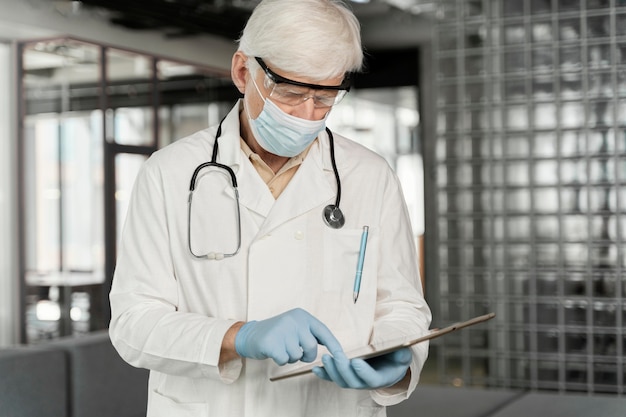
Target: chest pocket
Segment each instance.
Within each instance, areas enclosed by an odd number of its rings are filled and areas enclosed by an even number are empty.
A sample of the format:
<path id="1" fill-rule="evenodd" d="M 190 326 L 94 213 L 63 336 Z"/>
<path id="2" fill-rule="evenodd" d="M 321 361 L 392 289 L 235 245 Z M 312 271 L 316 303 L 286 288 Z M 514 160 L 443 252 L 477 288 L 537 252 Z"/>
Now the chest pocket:
<path id="1" fill-rule="evenodd" d="M 368 343 L 373 324 L 376 301 L 378 259 L 378 234 L 376 229 L 369 228 L 368 237 L 364 260 L 358 301 L 354 303 L 353 292 L 362 233 L 362 229 L 348 229 L 344 228 L 339 230 L 325 228 L 324 237 L 323 287 L 324 309 L 321 313 L 326 323 L 330 325 L 334 334 L 340 341 L 344 348 L 353 348 Z"/>
<path id="2" fill-rule="evenodd" d="M 362 229 L 334 229 L 324 228 L 328 230 L 324 235 L 324 250 L 323 289 L 325 293 L 331 293 L 351 301 L 353 291 L 363 231 Z M 373 293 L 376 287 L 377 247 L 377 234 L 376 229 L 369 228 L 362 273 L 359 300 L 362 296 Z"/>

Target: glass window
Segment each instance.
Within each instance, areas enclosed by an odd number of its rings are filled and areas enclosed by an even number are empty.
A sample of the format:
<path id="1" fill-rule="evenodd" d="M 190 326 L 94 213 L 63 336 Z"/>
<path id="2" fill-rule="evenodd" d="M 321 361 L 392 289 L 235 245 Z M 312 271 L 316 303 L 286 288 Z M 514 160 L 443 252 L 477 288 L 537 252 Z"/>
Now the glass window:
<path id="1" fill-rule="evenodd" d="M 558 138 L 555 132 L 536 132 L 532 140 L 532 155 L 542 158 L 553 157 L 557 156 L 558 142 Z"/>
<path id="2" fill-rule="evenodd" d="M 122 107 L 112 111 L 113 118 L 112 123 L 112 136 L 117 144 L 141 146 L 142 145 L 150 145 L 153 139 L 152 130 L 153 132 L 153 112 L 151 108 L 147 107 Z"/>
<path id="3" fill-rule="evenodd" d="M 526 69 L 526 63 L 525 54 L 520 52 L 518 49 L 514 51 L 506 52 L 503 53 L 504 57 L 504 73 L 523 73 Z"/>
<path id="4" fill-rule="evenodd" d="M 444 85 L 439 89 L 438 94 L 438 104 L 441 106 L 451 105 L 455 104 L 459 102 L 457 91 L 457 87 L 454 83 L 449 85 Z"/>
<path id="5" fill-rule="evenodd" d="M 507 183 L 516 186 L 529 185 L 529 169 L 528 165 L 524 162 L 511 162 L 506 165 L 506 175 Z"/>
<path id="6" fill-rule="evenodd" d="M 71 312 L 78 297 L 73 297 L 71 288 L 96 286 L 104 282 L 105 255 L 103 151 L 102 140 L 103 119 L 98 100 L 99 60 L 99 48 L 90 44 L 65 39 L 34 42 L 23 47 L 22 101 L 25 114 L 22 121 L 24 159 L 21 164 L 24 175 L 25 282 L 26 286 L 26 334 L 29 341 L 90 330 L 85 320 L 71 319 Z M 88 300 L 90 296 L 85 292 L 82 300 Z"/>
<path id="7" fill-rule="evenodd" d="M 560 147 L 561 155 L 566 157 L 579 156 L 584 154 L 586 145 L 585 144 L 584 133 L 579 131 L 564 131 L 561 135 Z"/>
<path id="8" fill-rule="evenodd" d="M 154 118 L 154 111 L 155 97 L 153 77 L 153 58 L 148 56 L 110 48 L 107 52 L 106 58 L 107 90 L 107 104 L 113 115 L 113 130 L 109 132 L 107 139 L 119 144 L 140 146 L 155 144 Z"/>
<path id="9" fill-rule="evenodd" d="M 534 223 L 535 235 L 538 239 L 556 241 L 559 237 L 559 232 L 560 230 L 558 218 L 555 216 L 544 215 L 544 216 L 537 217 Z M 531 227 L 529 224 L 529 228 Z"/>
<path id="10" fill-rule="evenodd" d="M 541 129 L 552 129 L 556 128 L 557 124 L 557 106 L 551 103 L 537 103 L 534 108 L 534 127 Z"/>
<path id="11" fill-rule="evenodd" d="M 617 13 L 615 14 L 616 18 L 616 36 L 622 36 L 626 35 L 626 13 Z"/>
<path id="12" fill-rule="evenodd" d="M 610 24 L 610 15 L 605 15 L 603 16 L 595 16 L 587 17 L 587 26 L 586 24 L 588 38 L 604 38 L 609 37 L 611 33 Z"/>
<path id="13" fill-rule="evenodd" d="M 505 202 L 505 206 L 508 211 L 514 212 L 518 212 L 529 211 L 530 207 L 530 196 L 528 190 L 521 189 L 519 190 L 511 189 L 506 192 Z"/>
<path id="14" fill-rule="evenodd" d="M 606 69 L 611 67 L 609 66 L 613 63 L 610 44 L 600 44 L 598 45 L 589 45 L 587 49 L 587 62 L 586 62 L 590 69 Z"/>
<path id="15" fill-rule="evenodd" d="M 583 91 L 582 78 L 579 74 L 575 73 L 566 73 L 561 75 L 560 80 L 560 85 L 561 89 L 560 94 L 563 99 L 568 100 L 572 100 L 581 99 L 583 95 Z"/>
<path id="16" fill-rule="evenodd" d="M 582 70 L 582 49 L 579 45 L 573 46 L 562 45 L 559 49 L 559 59 L 561 70 L 565 72 L 577 72 Z"/>
<path id="17" fill-rule="evenodd" d="M 498 163 L 494 163 L 492 164 L 484 164 L 481 169 L 482 173 L 481 179 L 484 184 L 504 184 L 504 164 Z"/>
<path id="18" fill-rule="evenodd" d="M 163 86 L 154 74 L 159 60 L 155 57 L 64 38 L 23 43 L 23 90 L 21 106 L 24 110 L 22 143 L 24 157 L 20 164 L 23 181 L 24 206 L 23 225 L 25 232 L 25 269 L 22 274 L 26 285 L 26 299 L 22 301 L 26 315 L 26 343 L 106 328 L 108 324 L 108 306 L 102 293 L 111 282 L 116 260 L 115 245 L 121 233 L 134 180 L 143 162 L 163 141 L 159 141 L 159 134 L 165 131 L 183 135 L 217 121 L 225 114 L 223 103 L 229 101 L 229 109 L 236 98 L 232 82 L 203 68 L 169 62 L 161 67 Z M 188 74 L 202 74 L 189 79 Z"/>
<path id="19" fill-rule="evenodd" d="M 457 74 L 457 62 L 456 57 L 449 57 L 443 58 L 439 61 L 438 73 L 438 77 L 443 78 L 455 77 Z"/>
<path id="20" fill-rule="evenodd" d="M 505 100 L 510 101 L 522 100 L 526 99 L 527 95 L 526 86 L 526 80 L 513 78 L 514 79 L 508 79 L 504 81 L 504 87 L 503 91 Z"/>
<path id="21" fill-rule="evenodd" d="M 558 211 L 559 195 L 558 191 L 553 188 L 539 188 L 534 191 L 534 207 L 537 212 L 546 213 L 553 213 Z"/>
<path id="22" fill-rule="evenodd" d="M 544 22 L 537 22 L 532 25 L 532 38 L 533 42 L 550 42 L 554 40 L 552 29 L 552 26 L 551 22 L 548 21 Z"/>
<path id="23" fill-rule="evenodd" d="M 573 11 L 577 11 L 580 10 L 581 6 L 581 0 L 556 0 L 557 2 L 557 7 L 559 12 Z"/>
<path id="24" fill-rule="evenodd" d="M 546 13 L 551 11 L 551 0 L 532 0 L 531 5 L 531 12 L 534 14 Z"/>
<path id="25" fill-rule="evenodd" d="M 506 109 L 506 126 L 508 129 L 515 130 L 526 129 L 528 126 L 528 112 L 526 106 L 522 105 L 517 105 L 515 106 L 508 106 Z"/>
<path id="26" fill-rule="evenodd" d="M 25 186 L 26 210 L 25 217 L 29 220 L 25 222 L 27 238 L 26 263 L 28 269 L 35 271 L 56 271 L 61 268 L 60 223 L 60 203 L 61 196 L 59 162 L 60 150 L 59 141 L 59 123 L 56 116 L 37 118 L 27 118 L 24 123 L 25 169 L 34 174 L 28 177 Z"/>
<path id="27" fill-rule="evenodd" d="M 530 238 L 531 228 L 530 219 L 527 217 L 511 217 L 507 222 L 507 233 L 509 238 L 514 240 L 518 239 L 522 239 L 522 240 Z"/>
<path id="28" fill-rule="evenodd" d="M 528 138 L 525 136 L 520 136 L 514 135 L 506 137 L 506 155 L 510 157 L 527 157 L 530 153 L 530 147 Z"/>
<path id="29" fill-rule="evenodd" d="M 570 214 L 562 217 L 562 236 L 564 241 L 573 242 L 577 242 L 584 241 L 588 234 L 588 221 L 587 216 L 578 214 Z"/>
<path id="30" fill-rule="evenodd" d="M 503 3 L 503 15 L 506 17 L 518 17 L 524 15 L 524 2 L 520 2 L 516 0 L 504 0 Z"/>
<path id="31" fill-rule="evenodd" d="M 26 262 L 28 270 L 42 274 L 58 271 L 82 271 L 95 273 L 104 269 L 104 253 L 102 145 L 102 113 L 98 110 L 80 110 L 94 104 L 92 97 L 99 73 L 97 67 L 98 49 L 92 45 L 67 41 L 41 41 L 24 48 L 24 96 L 28 113 L 24 120 L 25 168 L 29 173 L 25 187 L 27 238 Z M 42 103 L 37 97 L 48 97 Z"/>
<path id="32" fill-rule="evenodd" d="M 60 155 L 61 169 L 61 215 L 63 242 L 63 266 L 71 270 L 78 271 L 102 271 L 104 267 L 104 250 L 103 191 L 104 187 L 103 176 L 103 150 L 101 144 L 102 117 L 99 109 L 85 114 L 72 114 L 62 118 Z"/>
<path id="33" fill-rule="evenodd" d="M 586 7 L 589 9 L 596 9 L 607 8 L 611 7 L 611 1 L 609 0 L 586 0 Z M 623 5 L 622 3 L 619 4 Z"/>
<path id="34" fill-rule="evenodd" d="M 534 165 L 533 169 L 534 173 L 534 181 L 536 185 L 556 185 L 559 179 L 558 174 L 558 165 L 557 161 L 537 161 Z"/>
<path id="35" fill-rule="evenodd" d="M 551 71 L 554 65 L 553 52 L 551 48 L 547 47 L 533 47 L 532 50 L 532 69 L 535 71 Z"/>
<path id="36" fill-rule="evenodd" d="M 560 168 L 561 183 L 574 186 L 586 182 L 587 176 L 587 169 L 586 171 L 587 162 L 579 160 L 564 160 L 560 162 L 561 166 Z"/>

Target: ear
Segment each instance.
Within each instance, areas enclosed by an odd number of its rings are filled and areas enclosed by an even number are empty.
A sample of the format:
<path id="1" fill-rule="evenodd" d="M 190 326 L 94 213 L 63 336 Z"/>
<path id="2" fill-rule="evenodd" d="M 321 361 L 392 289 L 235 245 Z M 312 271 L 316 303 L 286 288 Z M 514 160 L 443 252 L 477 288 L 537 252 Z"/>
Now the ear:
<path id="1" fill-rule="evenodd" d="M 244 94 L 246 83 L 246 78 L 248 71 L 246 64 L 248 58 L 242 51 L 237 51 L 233 56 L 231 66 L 231 77 L 233 82 L 240 92 L 240 93 Z"/>

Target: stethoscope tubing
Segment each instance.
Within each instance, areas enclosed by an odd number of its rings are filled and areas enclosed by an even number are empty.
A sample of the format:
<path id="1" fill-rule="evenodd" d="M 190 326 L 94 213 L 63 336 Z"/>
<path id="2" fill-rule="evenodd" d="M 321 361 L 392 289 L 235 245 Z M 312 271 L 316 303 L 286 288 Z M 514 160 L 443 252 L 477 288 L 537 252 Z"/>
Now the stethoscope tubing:
<path id="1" fill-rule="evenodd" d="M 339 208 L 341 197 L 341 183 L 336 163 L 335 154 L 334 138 L 332 133 L 328 127 L 325 128 L 329 138 L 330 150 L 331 163 L 336 181 L 336 185 L 337 189 L 336 193 L 335 208 Z"/>
<path id="2" fill-rule="evenodd" d="M 203 163 L 196 167 L 192 175 L 190 183 L 188 199 L 188 231 L 187 229 L 189 251 L 195 258 L 202 259 L 219 260 L 228 257 L 233 257 L 241 250 L 241 213 L 239 199 L 238 185 L 236 175 L 230 166 L 223 164 L 217 162 L 218 144 L 218 138 L 221 136 L 223 119 L 221 119 L 215 138 L 211 161 Z M 235 250 L 230 253 L 220 253 L 212 252 L 202 255 L 196 254 L 193 250 L 191 240 L 191 211 L 193 196 L 195 189 L 198 175 L 203 169 L 209 167 L 215 167 L 226 171 L 230 177 L 233 190 L 236 202 L 237 226 L 237 241 Z"/>
<path id="3" fill-rule="evenodd" d="M 187 232 L 188 236 L 188 245 L 190 253 L 196 258 L 203 259 L 219 260 L 228 257 L 234 256 L 241 250 L 241 212 L 240 208 L 238 187 L 236 175 L 230 166 L 223 164 L 217 162 L 217 157 L 219 144 L 218 141 L 222 132 L 222 124 L 225 118 L 220 121 L 215 137 L 211 160 L 201 164 L 196 167 L 192 175 L 190 182 L 188 200 L 188 228 Z M 191 211 L 193 196 L 196 186 L 199 173 L 206 167 L 213 167 L 221 169 L 225 171 L 229 174 L 236 201 L 237 215 L 237 243 L 235 251 L 231 253 L 219 253 L 213 252 L 203 255 L 198 254 L 193 251 L 191 240 Z M 331 163 L 336 182 L 337 189 L 336 194 L 335 204 L 327 205 L 322 212 L 324 223 L 330 228 L 337 229 L 342 228 L 345 222 L 345 218 L 339 206 L 341 199 L 341 181 L 336 163 L 335 154 L 334 138 L 332 133 L 327 126 L 326 129 L 329 139 Z"/>

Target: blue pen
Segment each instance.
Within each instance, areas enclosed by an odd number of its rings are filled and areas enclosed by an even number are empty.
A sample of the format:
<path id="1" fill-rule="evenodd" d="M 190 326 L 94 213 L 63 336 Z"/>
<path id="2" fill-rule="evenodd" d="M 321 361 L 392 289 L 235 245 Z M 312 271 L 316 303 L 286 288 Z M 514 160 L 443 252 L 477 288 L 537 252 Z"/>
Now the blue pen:
<path id="1" fill-rule="evenodd" d="M 364 261 L 367 243 L 369 226 L 363 226 L 363 230 L 361 238 L 360 248 L 358 258 L 353 290 L 353 295 L 354 303 L 356 303 L 359 295 Z"/>

